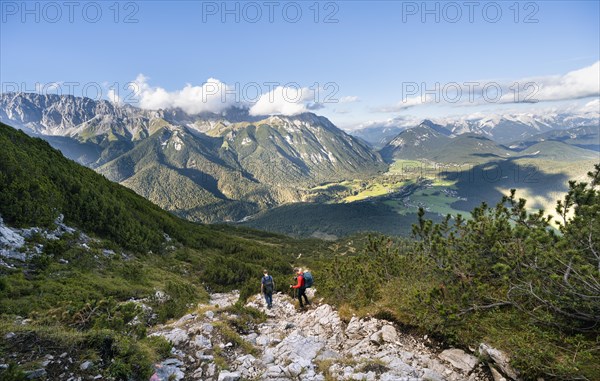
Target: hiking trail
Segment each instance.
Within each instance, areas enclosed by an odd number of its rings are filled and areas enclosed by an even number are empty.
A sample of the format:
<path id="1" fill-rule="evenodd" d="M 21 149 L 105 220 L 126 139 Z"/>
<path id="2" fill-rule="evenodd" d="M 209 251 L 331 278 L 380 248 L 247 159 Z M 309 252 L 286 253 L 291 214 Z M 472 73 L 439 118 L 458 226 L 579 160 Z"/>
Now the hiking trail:
<path id="1" fill-rule="evenodd" d="M 266 309 L 264 299 L 259 295 L 252 296 L 245 305 L 263 311 L 268 317 L 265 322 L 239 330 L 234 334 L 222 323 L 235 321 L 240 317 L 226 308 L 233 305 L 238 299 L 237 292 L 223 294 L 213 294 L 209 304 L 199 306 L 197 313 L 187 315 L 174 322 L 157 327 L 151 335 L 163 336 L 173 344 L 172 357 L 157 365 L 155 378 L 161 381 L 172 380 L 236 381 L 240 380 L 291 380 L 314 381 L 344 380 L 431 381 L 492 381 L 487 367 L 475 356 L 458 349 L 439 350 L 427 337 L 417 337 L 403 333 L 392 323 L 381 319 L 353 317 L 348 323 L 342 321 L 337 311 L 329 305 L 315 303 L 303 312 L 297 311 L 292 299 L 287 295 L 279 293 L 273 295 L 273 310 Z M 314 301 L 314 291 L 309 289 L 309 298 Z"/>

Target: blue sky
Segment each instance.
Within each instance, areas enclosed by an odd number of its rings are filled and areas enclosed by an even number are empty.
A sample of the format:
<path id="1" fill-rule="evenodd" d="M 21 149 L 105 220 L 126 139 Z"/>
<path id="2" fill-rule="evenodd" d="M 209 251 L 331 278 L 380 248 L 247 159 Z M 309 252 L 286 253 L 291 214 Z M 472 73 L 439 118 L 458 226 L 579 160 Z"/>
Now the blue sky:
<path id="1" fill-rule="evenodd" d="M 585 102 L 598 97 L 597 63 L 600 59 L 600 10 L 599 1 L 475 2 L 471 9 L 467 2 L 338 1 L 256 2 L 149 1 L 97 2 L 27 2 L 2 0 L 0 6 L 0 77 L 3 90 L 35 90 L 37 84 L 60 83 L 62 92 L 82 96 L 84 84 L 97 83 L 105 97 L 111 84 L 116 84 L 121 101 L 132 93 L 124 86 L 133 81 L 144 90 L 136 89 L 136 103 L 143 107 L 176 105 L 197 110 L 198 91 L 207 90 L 202 84 L 212 78 L 250 106 L 266 101 L 250 96 L 256 92 L 268 93 L 272 83 L 303 87 L 304 94 L 292 99 L 303 104 L 284 112 L 311 108 L 346 127 L 407 114 L 425 117 L 507 107 L 524 107 L 513 102 L 492 102 L 481 97 L 483 85 L 493 83 L 506 96 L 511 85 L 532 81 L 539 107 L 570 102 Z M 457 103 L 446 102 L 455 88 L 447 84 L 458 84 L 463 93 Z M 422 99 L 425 89 L 437 91 L 440 99 Z M 264 112 L 278 112 L 279 105 L 256 108 Z M 87 85 L 87 95 L 94 98 L 97 85 Z M 317 107 L 310 104 L 329 95 L 327 102 Z M 478 81 L 477 89 L 470 90 L 463 83 Z M 474 93 L 477 99 L 470 101 L 465 91 Z M 557 89 L 565 90 L 566 95 L 557 95 Z M 64 83 L 78 83 L 69 89 Z M 275 89 L 272 102 L 278 102 Z M 229 95 L 227 105 L 235 95 Z M 180 91 L 188 84 L 188 91 Z"/>

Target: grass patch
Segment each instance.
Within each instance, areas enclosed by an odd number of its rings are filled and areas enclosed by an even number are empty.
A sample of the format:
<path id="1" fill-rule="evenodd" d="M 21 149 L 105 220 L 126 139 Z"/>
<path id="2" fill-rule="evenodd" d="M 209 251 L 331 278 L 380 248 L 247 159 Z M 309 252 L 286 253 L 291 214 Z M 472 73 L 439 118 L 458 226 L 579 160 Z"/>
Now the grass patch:
<path id="1" fill-rule="evenodd" d="M 216 367 L 220 370 L 228 370 L 229 366 L 225 357 L 223 351 L 219 346 L 215 346 L 214 348 L 213 346 L 213 356 L 214 356 L 213 360 L 215 364 Z"/>
<path id="2" fill-rule="evenodd" d="M 36 359 L 46 354 L 51 354 L 57 359 L 63 352 L 76 361 L 70 365 L 70 371 L 77 372 L 79 364 L 83 359 L 92 360 L 96 364 L 100 362 L 109 365 L 96 371 L 106 378 L 146 380 L 151 376 L 154 363 L 170 355 L 171 344 L 162 338 L 154 337 L 140 339 L 120 334 L 115 331 L 106 329 L 82 331 L 66 328 L 60 325 L 44 326 L 30 323 L 25 325 L 16 323 L 5 318 L 0 321 L 0 335 L 4 336 L 10 333 L 13 337 L 0 343 L 0 357 L 17 354 L 21 361 L 25 360 L 25 365 L 13 369 L 11 377 L 23 370 L 31 370 L 37 367 Z M 48 372 L 49 379 L 57 378 L 64 369 L 49 367 Z M 10 380 L 8 373 L 0 374 L 5 379 Z"/>
<path id="3" fill-rule="evenodd" d="M 227 323 L 221 322 L 217 322 L 213 324 L 218 334 L 222 337 L 223 343 L 229 343 L 233 344 L 233 348 L 240 348 L 244 353 L 249 354 L 256 356 L 260 353 L 254 346 L 245 340 L 231 327 Z"/>
<path id="4" fill-rule="evenodd" d="M 356 195 L 350 196 L 345 198 L 342 202 L 352 202 L 380 196 L 387 194 L 390 188 L 378 183 L 370 185 L 367 189 L 361 191 Z"/>
<path id="5" fill-rule="evenodd" d="M 415 192 L 414 194 L 410 196 L 410 203 L 414 205 L 414 209 L 416 210 L 420 207 L 424 207 L 428 212 L 435 213 L 445 216 L 449 214 L 453 215 L 458 213 L 469 214 L 464 211 L 454 209 L 451 205 L 458 199 L 447 195 L 442 192 L 443 188 L 441 187 L 433 187 L 428 189 Z"/>
<path id="6" fill-rule="evenodd" d="M 317 373 L 321 373 L 325 376 L 325 381 L 333 381 L 338 380 L 329 371 L 330 367 L 334 364 L 335 360 L 331 359 L 328 359 L 324 360 L 315 360 L 315 362 Z"/>
<path id="7" fill-rule="evenodd" d="M 338 379 L 335 375 L 331 374 L 330 369 L 334 364 L 336 364 L 342 367 L 349 366 L 354 367 L 359 363 L 354 359 L 346 357 L 339 359 L 333 359 L 317 360 L 315 361 L 316 367 L 318 373 L 322 373 L 324 376 L 326 381 L 334 381 Z"/>
<path id="8" fill-rule="evenodd" d="M 400 174 L 405 175 L 412 174 L 414 177 L 414 173 L 418 173 L 422 167 L 426 165 L 426 164 L 419 161 L 413 160 L 403 160 L 399 159 L 392 163 L 389 168 L 388 173 L 393 174 Z"/>
<path id="9" fill-rule="evenodd" d="M 380 374 L 387 372 L 389 369 L 386 363 L 379 359 L 375 358 L 365 362 L 359 366 L 358 371 L 366 373 L 373 372 L 379 375 Z"/>

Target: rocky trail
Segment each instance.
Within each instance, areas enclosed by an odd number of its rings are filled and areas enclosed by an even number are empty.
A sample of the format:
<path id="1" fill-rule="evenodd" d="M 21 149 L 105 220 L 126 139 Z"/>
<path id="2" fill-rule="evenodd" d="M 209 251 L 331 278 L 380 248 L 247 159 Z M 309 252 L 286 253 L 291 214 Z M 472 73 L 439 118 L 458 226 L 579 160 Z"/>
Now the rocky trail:
<path id="1" fill-rule="evenodd" d="M 438 349 L 426 338 L 404 334 L 390 322 L 373 318 L 353 318 L 346 324 L 330 305 L 314 303 L 307 311 L 298 312 L 290 297 L 283 294 L 274 295 L 273 309 L 267 310 L 263 299 L 257 294 L 245 305 L 263 311 L 268 319 L 254 324 L 245 324 L 232 306 L 239 296 L 235 293 L 213 295 L 210 305 L 200 305 L 196 313 L 189 314 L 172 323 L 157 327 L 152 334 L 162 336 L 173 344 L 172 357 L 157 365 L 152 381 L 181 380 L 229 381 L 244 380 L 289 380 L 324 381 L 335 380 L 442 381 L 484 381 L 505 379 L 494 369 L 490 369 L 475 356 L 458 349 Z"/>

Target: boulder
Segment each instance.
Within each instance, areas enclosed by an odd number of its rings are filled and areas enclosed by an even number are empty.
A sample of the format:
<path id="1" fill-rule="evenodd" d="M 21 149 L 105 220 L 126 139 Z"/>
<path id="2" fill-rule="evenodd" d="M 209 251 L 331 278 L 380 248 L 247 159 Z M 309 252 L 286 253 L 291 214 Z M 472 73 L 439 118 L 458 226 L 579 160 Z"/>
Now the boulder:
<path id="1" fill-rule="evenodd" d="M 197 359 L 202 362 L 207 362 L 214 361 L 214 356 L 212 355 L 206 355 L 198 353 L 197 352 L 196 357 Z"/>
<path id="2" fill-rule="evenodd" d="M 383 332 L 380 331 L 376 332 L 371 335 L 370 335 L 369 339 L 373 344 L 377 344 L 378 345 L 381 343 L 382 339 L 382 333 Z"/>
<path id="3" fill-rule="evenodd" d="M 278 365 L 272 365 L 274 366 L 270 366 L 265 373 L 265 376 L 268 378 L 274 378 L 281 377 L 284 371 L 282 367 Z"/>
<path id="4" fill-rule="evenodd" d="M 489 366 L 490 372 L 491 373 L 494 380 L 495 381 L 509 381 L 493 366 Z"/>
<path id="5" fill-rule="evenodd" d="M 462 350 L 458 349 L 448 349 L 439 354 L 440 359 L 444 360 L 450 363 L 455 367 L 467 373 L 469 373 L 476 367 L 479 362 L 478 358 L 472 355 L 468 354 Z"/>
<path id="6" fill-rule="evenodd" d="M 254 345 L 256 345 L 256 340 L 258 336 L 258 334 L 254 332 L 242 337 L 250 343 Z"/>
<path id="7" fill-rule="evenodd" d="M 340 355 L 337 351 L 330 350 L 328 349 L 323 351 L 316 357 L 317 362 L 318 361 L 331 360 L 336 360 L 342 357 Z"/>
<path id="8" fill-rule="evenodd" d="M 434 371 L 430 369 L 426 368 L 422 377 L 423 381 L 445 381 L 445 380 L 441 375 Z"/>
<path id="9" fill-rule="evenodd" d="M 196 315 L 194 314 L 188 314 L 186 315 L 185 315 L 178 320 L 179 323 L 183 323 L 187 321 L 195 319 Z"/>
<path id="10" fill-rule="evenodd" d="M 181 380 L 186 376 L 180 368 L 184 365 L 180 360 L 173 358 L 165 360 L 155 369 L 156 373 L 161 380 L 172 380 L 177 381 Z"/>
<path id="11" fill-rule="evenodd" d="M 184 365 L 183 362 L 178 359 L 174 358 L 171 358 L 164 360 L 162 364 L 165 366 L 175 366 L 180 367 Z"/>
<path id="12" fill-rule="evenodd" d="M 481 343 L 478 350 L 480 355 L 496 364 L 500 371 L 505 375 L 512 380 L 518 380 L 518 373 L 510 364 L 510 358 L 507 354 L 484 343 Z"/>
<path id="13" fill-rule="evenodd" d="M 214 330 L 214 328 L 212 324 L 206 323 L 202 325 L 202 329 L 204 333 L 209 334 Z"/>
<path id="14" fill-rule="evenodd" d="M 236 303 L 239 298 L 239 291 L 234 291 L 230 293 L 216 293 L 211 295 L 210 305 L 217 306 L 221 308 L 228 307 Z"/>
<path id="15" fill-rule="evenodd" d="M 0 249 L 0 256 L 9 259 L 17 260 L 23 262 L 27 260 L 27 255 L 24 253 L 17 251 L 14 250 Z"/>
<path id="16" fill-rule="evenodd" d="M 5 226 L 1 218 L 0 219 L 0 246 L 5 246 L 9 248 L 15 249 L 19 249 L 24 245 L 25 241 L 23 237 L 9 227 Z"/>
<path id="17" fill-rule="evenodd" d="M 38 369 L 26 372 L 26 378 L 31 380 L 36 379 L 41 379 L 39 378 L 45 379 L 47 375 L 47 373 L 45 369 L 41 368 L 39 369 Z"/>
<path id="18" fill-rule="evenodd" d="M 303 367 L 297 362 L 292 362 L 294 363 L 289 364 L 285 371 L 286 375 L 291 376 L 289 377 L 295 378 L 299 376 L 302 372 L 303 371 Z"/>
<path id="19" fill-rule="evenodd" d="M 187 331 L 183 329 L 179 328 L 174 328 L 173 330 L 159 334 L 174 345 L 176 346 L 183 343 L 188 342 L 189 338 Z"/>
<path id="20" fill-rule="evenodd" d="M 388 372 L 381 375 L 380 376 L 379 380 L 384 381 L 396 381 L 404 379 L 402 378 L 404 377 L 400 377 L 396 374 L 392 372 Z M 408 378 L 403 378 L 408 380 L 410 379 Z"/>
<path id="21" fill-rule="evenodd" d="M 206 370 L 205 375 L 207 377 L 212 377 L 215 375 L 216 371 L 216 365 L 213 363 L 211 363 Z"/>
<path id="22" fill-rule="evenodd" d="M 399 341 L 398 333 L 397 332 L 394 326 L 390 325 L 386 325 L 382 327 L 381 332 L 381 337 L 383 341 L 390 343 L 395 343 Z"/>
<path id="23" fill-rule="evenodd" d="M 195 346 L 196 346 L 203 349 L 208 349 L 212 348 L 211 342 L 209 338 L 208 338 L 203 335 L 196 335 L 193 342 Z"/>
<path id="24" fill-rule="evenodd" d="M 268 336 L 266 335 L 261 335 L 257 337 L 255 341 L 257 345 L 262 346 L 267 346 L 270 342 L 270 340 Z"/>
<path id="25" fill-rule="evenodd" d="M 192 374 L 192 378 L 197 379 L 203 379 L 203 376 L 204 370 L 202 366 L 199 366 Z M 151 378 L 150 381 L 153 381 Z"/>
<path id="26" fill-rule="evenodd" d="M 85 371 L 91 368 L 93 364 L 91 361 L 85 361 L 80 365 L 80 369 L 83 371 Z"/>
<path id="27" fill-rule="evenodd" d="M 355 316 L 351 318 L 350 322 L 349 322 L 345 332 L 348 338 L 354 340 L 358 340 L 362 339 L 361 331 L 361 327 L 360 320 L 356 317 Z"/>
<path id="28" fill-rule="evenodd" d="M 224 372 L 220 372 L 218 376 L 218 381 L 239 381 L 241 377 L 239 373 L 235 372 L 230 372 L 222 371 Z"/>
<path id="29" fill-rule="evenodd" d="M 273 364 L 275 361 L 275 357 L 271 348 L 268 348 L 268 349 L 264 351 L 262 358 L 262 362 L 266 365 Z"/>

